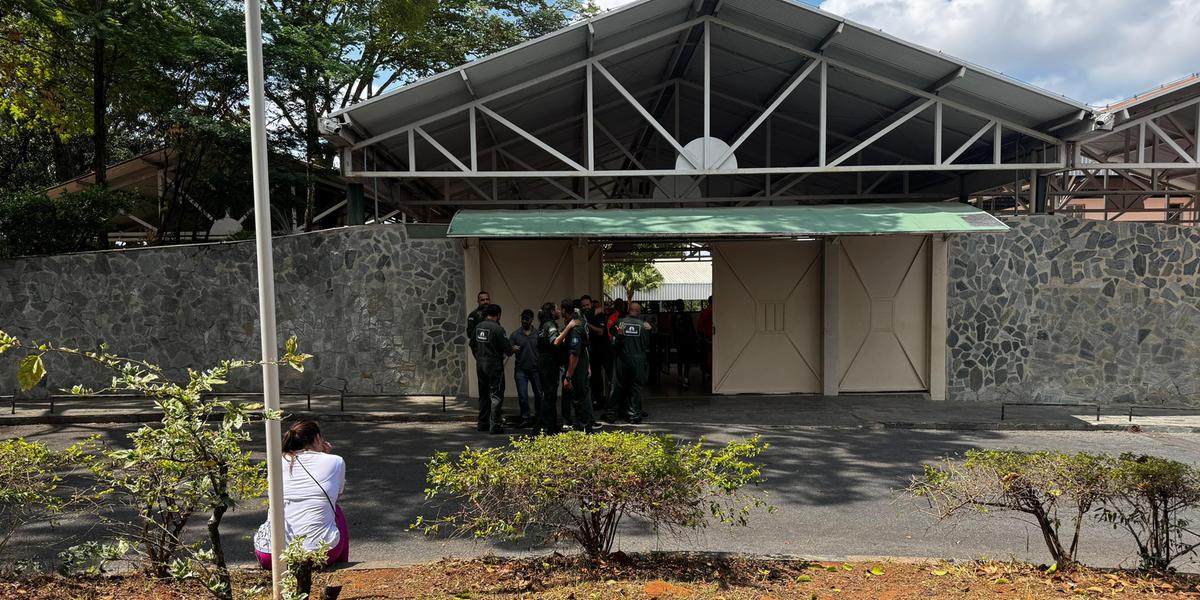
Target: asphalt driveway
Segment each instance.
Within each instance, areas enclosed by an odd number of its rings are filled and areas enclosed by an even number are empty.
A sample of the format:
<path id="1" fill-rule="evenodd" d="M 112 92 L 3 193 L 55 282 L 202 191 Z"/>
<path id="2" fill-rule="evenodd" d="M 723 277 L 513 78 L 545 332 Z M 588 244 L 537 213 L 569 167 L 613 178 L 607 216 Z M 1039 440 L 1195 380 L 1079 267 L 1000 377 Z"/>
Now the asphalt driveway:
<path id="1" fill-rule="evenodd" d="M 974 448 L 1049 449 L 1147 453 L 1195 463 L 1200 461 L 1200 435 L 1163 433 L 882 430 L 732 426 L 671 425 L 671 433 L 690 438 L 704 437 L 718 444 L 730 438 L 761 434 L 771 446 L 762 458 L 766 465 L 768 501 L 779 510 L 753 516 L 749 527 L 736 529 L 714 526 L 682 538 L 660 534 L 637 522 L 627 525 L 616 543 L 626 551 L 684 549 L 829 557 L 884 556 L 971 558 L 987 557 L 1047 560 L 1037 528 L 1015 519 L 974 517 L 953 527 L 933 525 L 920 510 L 920 502 L 898 493 L 923 462 Z M 324 430 L 348 463 L 347 490 L 341 501 L 350 524 L 352 561 L 418 562 L 440 558 L 545 551 L 525 542 L 430 538 L 407 529 L 417 516 L 429 513 L 423 499 L 425 463 L 434 451 L 501 443 L 501 438 L 478 433 L 467 424 L 328 423 Z M 52 558 L 57 551 L 82 539 L 103 537 L 103 530 L 91 519 L 68 521 L 55 528 L 41 525 L 24 530 L 10 545 L 7 558 Z M 121 445 L 132 426 L 103 425 L 37 426 L 4 427 L 4 437 L 21 436 L 59 446 L 95 433 L 113 445 Z M 1085 534 L 1080 558 L 1089 563 L 1108 566 L 1136 564 L 1126 541 L 1109 528 L 1093 524 Z M 236 562 L 252 562 L 250 535 L 265 517 L 265 509 L 253 502 L 226 516 L 227 555 Z"/>

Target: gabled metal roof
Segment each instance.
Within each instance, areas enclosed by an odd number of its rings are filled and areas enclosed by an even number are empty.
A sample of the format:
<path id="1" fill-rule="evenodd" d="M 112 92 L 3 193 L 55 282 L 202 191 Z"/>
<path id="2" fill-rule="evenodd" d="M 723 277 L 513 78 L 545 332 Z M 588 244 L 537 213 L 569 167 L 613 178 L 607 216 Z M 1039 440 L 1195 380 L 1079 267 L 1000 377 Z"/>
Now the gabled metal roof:
<path id="1" fill-rule="evenodd" d="M 822 10 L 788 0 L 726 0 L 718 3 L 687 0 L 643 0 L 604 13 L 542 37 L 383 94 L 328 115 L 342 124 L 345 137 L 356 141 L 435 115 L 440 111 L 543 76 L 565 66 L 678 25 L 714 4 L 719 5 L 716 16 L 732 25 L 767 34 L 824 55 L 854 68 L 885 76 L 922 90 L 937 89 L 942 97 L 1031 128 L 1061 120 L 1081 111 L 1092 112 L 1089 106 L 942 53 L 922 47 Z M 654 51 L 645 51 L 620 63 L 631 88 L 661 80 L 670 67 L 676 40 L 670 36 Z M 798 58 L 783 49 L 745 43 L 745 36 L 725 35 L 714 38 L 714 52 L 738 55 L 767 64 L 792 65 Z M 747 71 L 737 87 L 751 97 L 769 95 L 773 82 L 756 89 L 755 72 Z M 565 108 L 566 96 L 539 104 L 535 109 L 544 115 Z M 863 88 L 864 95 L 887 105 L 879 90 Z M 327 130 L 339 129 L 336 123 L 326 123 Z M 864 115 L 869 115 L 870 103 L 863 106 Z"/>

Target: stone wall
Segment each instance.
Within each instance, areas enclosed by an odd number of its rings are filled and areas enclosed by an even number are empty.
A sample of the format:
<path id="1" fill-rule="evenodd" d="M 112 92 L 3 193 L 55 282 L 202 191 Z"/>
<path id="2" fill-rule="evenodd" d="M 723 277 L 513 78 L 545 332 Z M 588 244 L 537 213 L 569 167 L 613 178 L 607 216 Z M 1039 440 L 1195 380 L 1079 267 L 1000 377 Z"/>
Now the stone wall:
<path id="1" fill-rule="evenodd" d="M 1051 216 L 1028 216 L 1007 221 L 1013 230 L 1005 234 L 967 235 L 954 237 L 949 256 L 948 341 L 948 397 L 954 400 L 1057 402 L 1177 403 L 1200 404 L 1200 229 L 1170 225 L 1093 221 Z"/>
<path id="2" fill-rule="evenodd" d="M 345 228 L 278 238 L 274 242 L 278 322 L 281 341 L 294 333 L 305 351 L 316 356 L 302 375 L 283 369 L 285 391 L 327 391 L 331 388 L 361 393 L 455 393 L 464 386 L 463 333 L 465 329 L 462 250 L 458 243 L 445 239 L 419 239 L 402 225 Z M 174 370 L 210 366 L 225 358 L 259 357 L 259 334 L 254 242 L 249 241 L 78 254 L 0 261 L 0 327 L 19 337 L 89 348 L 106 341 L 113 352 L 154 362 Z M 77 383 L 97 385 L 107 377 L 74 361 L 51 361 L 46 389 L 55 390 Z M 15 366 L 12 356 L 0 356 L 0 394 L 13 393 Z M 231 381 L 231 388 L 240 391 L 261 390 L 261 375 L 254 370 Z"/>

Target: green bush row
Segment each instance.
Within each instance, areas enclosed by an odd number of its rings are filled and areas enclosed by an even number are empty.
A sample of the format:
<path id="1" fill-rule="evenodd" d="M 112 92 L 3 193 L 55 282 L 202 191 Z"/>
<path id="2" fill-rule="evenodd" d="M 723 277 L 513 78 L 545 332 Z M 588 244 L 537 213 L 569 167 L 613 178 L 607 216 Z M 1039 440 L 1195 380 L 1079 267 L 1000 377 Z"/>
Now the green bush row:
<path id="1" fill-rule="evenodd" d="M 1164 570 L 1181 557 L 1193 554 L 1200 545 L 1200 534 L 1192 527 L 1191 516 L 1200 505 L 1200 470 L 1188 464 L 1151 456 L 1128 454 L 1117 456 L 1092 453 L 1036 452 L 972 450 L 961 459 L 945 459 L 934 465 L 925 465 L 924 474 L 914 477 L 907 491 L 928 501 L 929 512 L 940 521 L 970 514 L 1018 513 L 1030 517 L 1038 526 L 1048 550 L 1059 569 L 1077 564 L 1082 525 L 1089 519 L 1104 523 L 1128 534 L 1137 549 L 1143 569 Z"/>

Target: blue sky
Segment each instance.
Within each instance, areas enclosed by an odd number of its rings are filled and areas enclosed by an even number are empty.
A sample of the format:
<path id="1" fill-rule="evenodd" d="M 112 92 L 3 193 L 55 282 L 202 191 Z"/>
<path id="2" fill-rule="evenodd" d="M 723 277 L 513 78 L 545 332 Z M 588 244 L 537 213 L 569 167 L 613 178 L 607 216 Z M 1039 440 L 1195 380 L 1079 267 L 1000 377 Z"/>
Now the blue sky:
<path id="1" fill-rule="evenodd" d="M 1200 2 L 1188 0 L 802 0 L 855 22 L 884 30 L 889 34 L 951 55 L 1084 102 L 1102 106 L 1200 71 Z M 626 4 L 630 0 L 596 0 L 604 9 Z"/>

